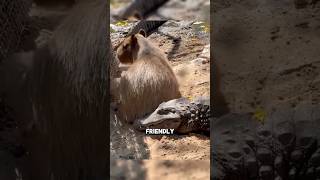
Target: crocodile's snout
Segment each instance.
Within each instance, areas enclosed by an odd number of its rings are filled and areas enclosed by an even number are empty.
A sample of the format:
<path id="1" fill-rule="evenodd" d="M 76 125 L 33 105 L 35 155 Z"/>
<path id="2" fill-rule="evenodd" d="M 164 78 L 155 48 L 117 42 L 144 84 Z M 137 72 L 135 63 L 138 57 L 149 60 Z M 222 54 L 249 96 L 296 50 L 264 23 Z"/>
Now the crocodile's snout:
<path id="1" fill-rule="evenodd" d="M 156 111 L 145 118 L 139 119 L 134 123 L 134 127 L 138 130 L 142 131 L 148 128 L 171 128 L 178 127 L 180 124 L 181 123 L 180 118 L 181 118 L 179 112 L 178 114 L 175 110 L 169 109 L 161 109 Z"/>
<path id="2" fill-rule="evenodd" d="M 147 116 L 141 119 L 138 119 L 134 124 L 135 129 L 142 131 L 148 128 L 151 129 L 175 129 L 175 132 L 182 133 L 186 133 L 194 131 L 204 131 L 208 132 L 210 128 L 210 97 L 200 97 L 191 102 L 185 98 L 181 98 L 168 101 L 161 104 L 159 106 L 154 112 Z"/>
<path id="3" fill-rule="evenodd" d="M 139 119 L 134 123 L 134 127 L 138 130 L 142 131 L 146 129 L 147 128 L 178 128 L 181 122 L 181 116 L 180 112 L 185 106 L 185 105 L 189 103 L 188 99 L 184 98 L 178 98 L 180 99 L 169 100 L 171 101 L 161 103 L 157 109 L 154 112 L 147 116 L 141 119 Z"/>

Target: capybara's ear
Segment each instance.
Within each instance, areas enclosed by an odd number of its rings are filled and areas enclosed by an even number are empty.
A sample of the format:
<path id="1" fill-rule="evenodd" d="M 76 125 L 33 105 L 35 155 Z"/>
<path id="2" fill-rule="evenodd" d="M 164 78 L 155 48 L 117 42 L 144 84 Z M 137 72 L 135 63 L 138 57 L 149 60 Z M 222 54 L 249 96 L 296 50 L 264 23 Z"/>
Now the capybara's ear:
<path id="1" fill-rule="evenodd" d="M 130 36 L 130 43 L 134 40 L 136 39 L 135 35 L 133 34 L 131 35 Z"/>
<path id="2" fill-rule="evenodd" d="M 137 37 L 135 35 L 131 35 L 131 42 L 130 42 L 132 47 L 135 47 L 137 44 Z"/>
<path id="3" fill-rule="evenodd" d="M 139 31 L 139 35 L 140 34 L 145 37 L 146 37 L 146 32 L 142 29 L 140 29 Z"/>

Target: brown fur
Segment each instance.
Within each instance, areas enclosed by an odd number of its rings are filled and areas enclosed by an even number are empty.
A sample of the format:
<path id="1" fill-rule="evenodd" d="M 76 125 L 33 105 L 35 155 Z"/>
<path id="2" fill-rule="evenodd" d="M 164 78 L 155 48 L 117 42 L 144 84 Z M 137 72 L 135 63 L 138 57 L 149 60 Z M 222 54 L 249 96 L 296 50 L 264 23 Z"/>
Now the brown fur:
<path id="1" fill-rule="evenodd" d="M 123 73 L 119 81 L 119 98 L 120 102 L 119 107 L 119 118 L 131 123 L 136 119 L 154 111 L 162 102 L 181 97 L 177 80 L 173 71 L 167 61 L 165 54 L 157 47 L 144 37 L 144 31 L 140 31 L 140 34 L 132 35 L 124 40 L 117 50 L 117 54 L 118 58 L 121 63 L 131 64 L 128 70 Z"/>
<path id="2" fill-rule="evenodd" d="M 61 20 L 60 25 L 54 30 L 53 35 L 48 44 L 35 51 L 33 66 L 28 78 L 28 91 L 30 88 L 30 96 L 27 96 L 32 106 L 36 119 L 34 127 L 24 138 L 25 146 L 30 153 L 25 158 L 22 176 L 24 180 L 47 180 L 51 179 L 58 180 L 87 180 L 108 179 L 106 168 L 109 156 L 106 146 L 108 139 L 109 130 L 107 120 L 109 116 L 109 107 L 107 91 L 109 91 L 109 66 L 111 55 L 111 49 L 107 45 L 112 42 L 104 37 L 109 34 L 107 26 L 109 20 L 107 13 L 108 2 L 103 0 L 86 0 L 74 6 L 68 12 L 68 16 Z"/>

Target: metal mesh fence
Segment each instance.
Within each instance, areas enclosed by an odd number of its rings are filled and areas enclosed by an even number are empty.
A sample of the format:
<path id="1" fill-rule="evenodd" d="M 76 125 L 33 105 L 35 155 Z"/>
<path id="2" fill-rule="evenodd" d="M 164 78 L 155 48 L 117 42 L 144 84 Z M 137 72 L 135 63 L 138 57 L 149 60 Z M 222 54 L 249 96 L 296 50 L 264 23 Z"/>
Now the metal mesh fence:
<path id="1" fill-rule="evenodd" d="M 25 0 L 1 0 L 0 3 L 0 62 L 8 57 L 9 54 L 19 49 L 20 46 L 23 39 L 23 34 L 27 29 L 28 19 L 29 21 L 28 11 L 31 5 L 31 1 Z"/>

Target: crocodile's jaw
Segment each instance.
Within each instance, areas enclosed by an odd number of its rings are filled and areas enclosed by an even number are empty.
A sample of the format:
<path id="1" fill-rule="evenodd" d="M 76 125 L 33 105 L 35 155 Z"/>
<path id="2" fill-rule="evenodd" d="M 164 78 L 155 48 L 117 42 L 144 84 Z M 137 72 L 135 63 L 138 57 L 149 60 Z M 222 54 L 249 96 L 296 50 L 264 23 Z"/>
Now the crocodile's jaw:
<path id="1" fill-rule="evenodd" d="M 151 114 L 141 119 L 136 120 L 134 124 L 134 127 L 138 130 L 144 130 L 147 128 L 178 128 L 181 122 L 181 118 L 180 111 L 185 108 L 185 105 L 189 103 L 188 99 L 184 98 L 180 98 L 178 99 L 170 100 L 170 101 L 160 104 L 158 108 Z"/>
<path id="2" fill-rule="evenodd" d="M 135 121 L 134 125 L 135 129 L 142 131 L 148 128 L 152 129 L 153 128 L 161 129 L 172 128 L 178 128 L 181 122 L 181 118 L 179 114 L 170 112 L 170 113 L 163 115 L 157 114 L 157 111 L 156 111 L 144 118 Z"/>

